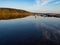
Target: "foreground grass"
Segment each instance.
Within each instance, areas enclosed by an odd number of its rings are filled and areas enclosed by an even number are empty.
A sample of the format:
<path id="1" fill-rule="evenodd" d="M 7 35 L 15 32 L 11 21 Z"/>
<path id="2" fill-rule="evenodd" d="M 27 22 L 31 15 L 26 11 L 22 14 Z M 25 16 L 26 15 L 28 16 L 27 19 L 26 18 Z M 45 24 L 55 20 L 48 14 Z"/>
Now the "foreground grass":
<path id="1" fill-rule="evenodd" d="M 0 19 L 9 19 L 20 18 L 28 16 L 32 14 L 31 12 L 26 11 L 17 9 L 7 8 L 0 8 Z"/>

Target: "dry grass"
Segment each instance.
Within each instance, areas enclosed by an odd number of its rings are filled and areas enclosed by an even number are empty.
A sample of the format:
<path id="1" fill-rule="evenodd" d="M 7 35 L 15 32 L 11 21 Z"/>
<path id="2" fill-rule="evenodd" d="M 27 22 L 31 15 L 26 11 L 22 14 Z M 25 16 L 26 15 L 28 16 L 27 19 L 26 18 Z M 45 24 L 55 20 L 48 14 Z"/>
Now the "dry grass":
<path id="1" fill-rule="evenodd" d="M 33 13 L 31 13 L 27 11 L 15 9 L 7 8 L 0 8 L 0 19 L 9 19 L 13 18 L 11 19 L 15 18 L 19 18 L 28 16 L 32 14 Z"/>

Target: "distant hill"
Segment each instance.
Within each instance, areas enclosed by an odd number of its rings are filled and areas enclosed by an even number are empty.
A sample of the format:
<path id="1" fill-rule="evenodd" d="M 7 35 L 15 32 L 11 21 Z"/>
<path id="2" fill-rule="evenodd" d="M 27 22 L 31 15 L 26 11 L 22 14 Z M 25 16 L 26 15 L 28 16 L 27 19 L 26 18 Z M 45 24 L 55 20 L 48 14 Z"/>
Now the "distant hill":
<path id="1" fill-rule="evenodd" d="M 33 15 L 36 15 L 46 17 L 55 17 L 60 18 L 60 14 L 58 13 L 33 13 Z"/>
<path id="2" fill-rule="evenodd" d="M 23 10 L 16 9 L 10 8 L 0 8 L 0 19 L 5 19 L 18 18 L 25 17 L 31 15 L 33 13 Z"/>

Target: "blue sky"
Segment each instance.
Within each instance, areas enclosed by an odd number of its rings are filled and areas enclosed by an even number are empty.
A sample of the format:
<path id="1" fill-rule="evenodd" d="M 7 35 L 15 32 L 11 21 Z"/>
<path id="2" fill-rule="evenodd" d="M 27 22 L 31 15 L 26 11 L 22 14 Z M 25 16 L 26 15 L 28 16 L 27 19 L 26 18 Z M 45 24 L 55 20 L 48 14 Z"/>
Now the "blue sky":
<path id="1" fill-rule="evenodd" d="M 60 0 L 0 0 L 0 7 L 1 7 L 14 8 L 26 10 L 34 12 L 45 12 L 52 13 L 50 12 L 55 13 L 60 13 Z"/>

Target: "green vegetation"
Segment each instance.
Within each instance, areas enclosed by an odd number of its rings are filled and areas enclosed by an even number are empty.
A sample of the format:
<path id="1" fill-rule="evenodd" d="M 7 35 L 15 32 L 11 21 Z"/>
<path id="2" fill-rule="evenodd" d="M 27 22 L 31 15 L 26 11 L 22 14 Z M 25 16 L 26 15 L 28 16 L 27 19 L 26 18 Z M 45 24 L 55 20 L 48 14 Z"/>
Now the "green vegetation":
<path id="1" fill-rule="evenodd" d="M 19 18 L 28 16 L 32 14 L 31 12 L 26 11 L 17 9 L 7 8 L 0 8 L 0 19 L 8 19 Z"/>

